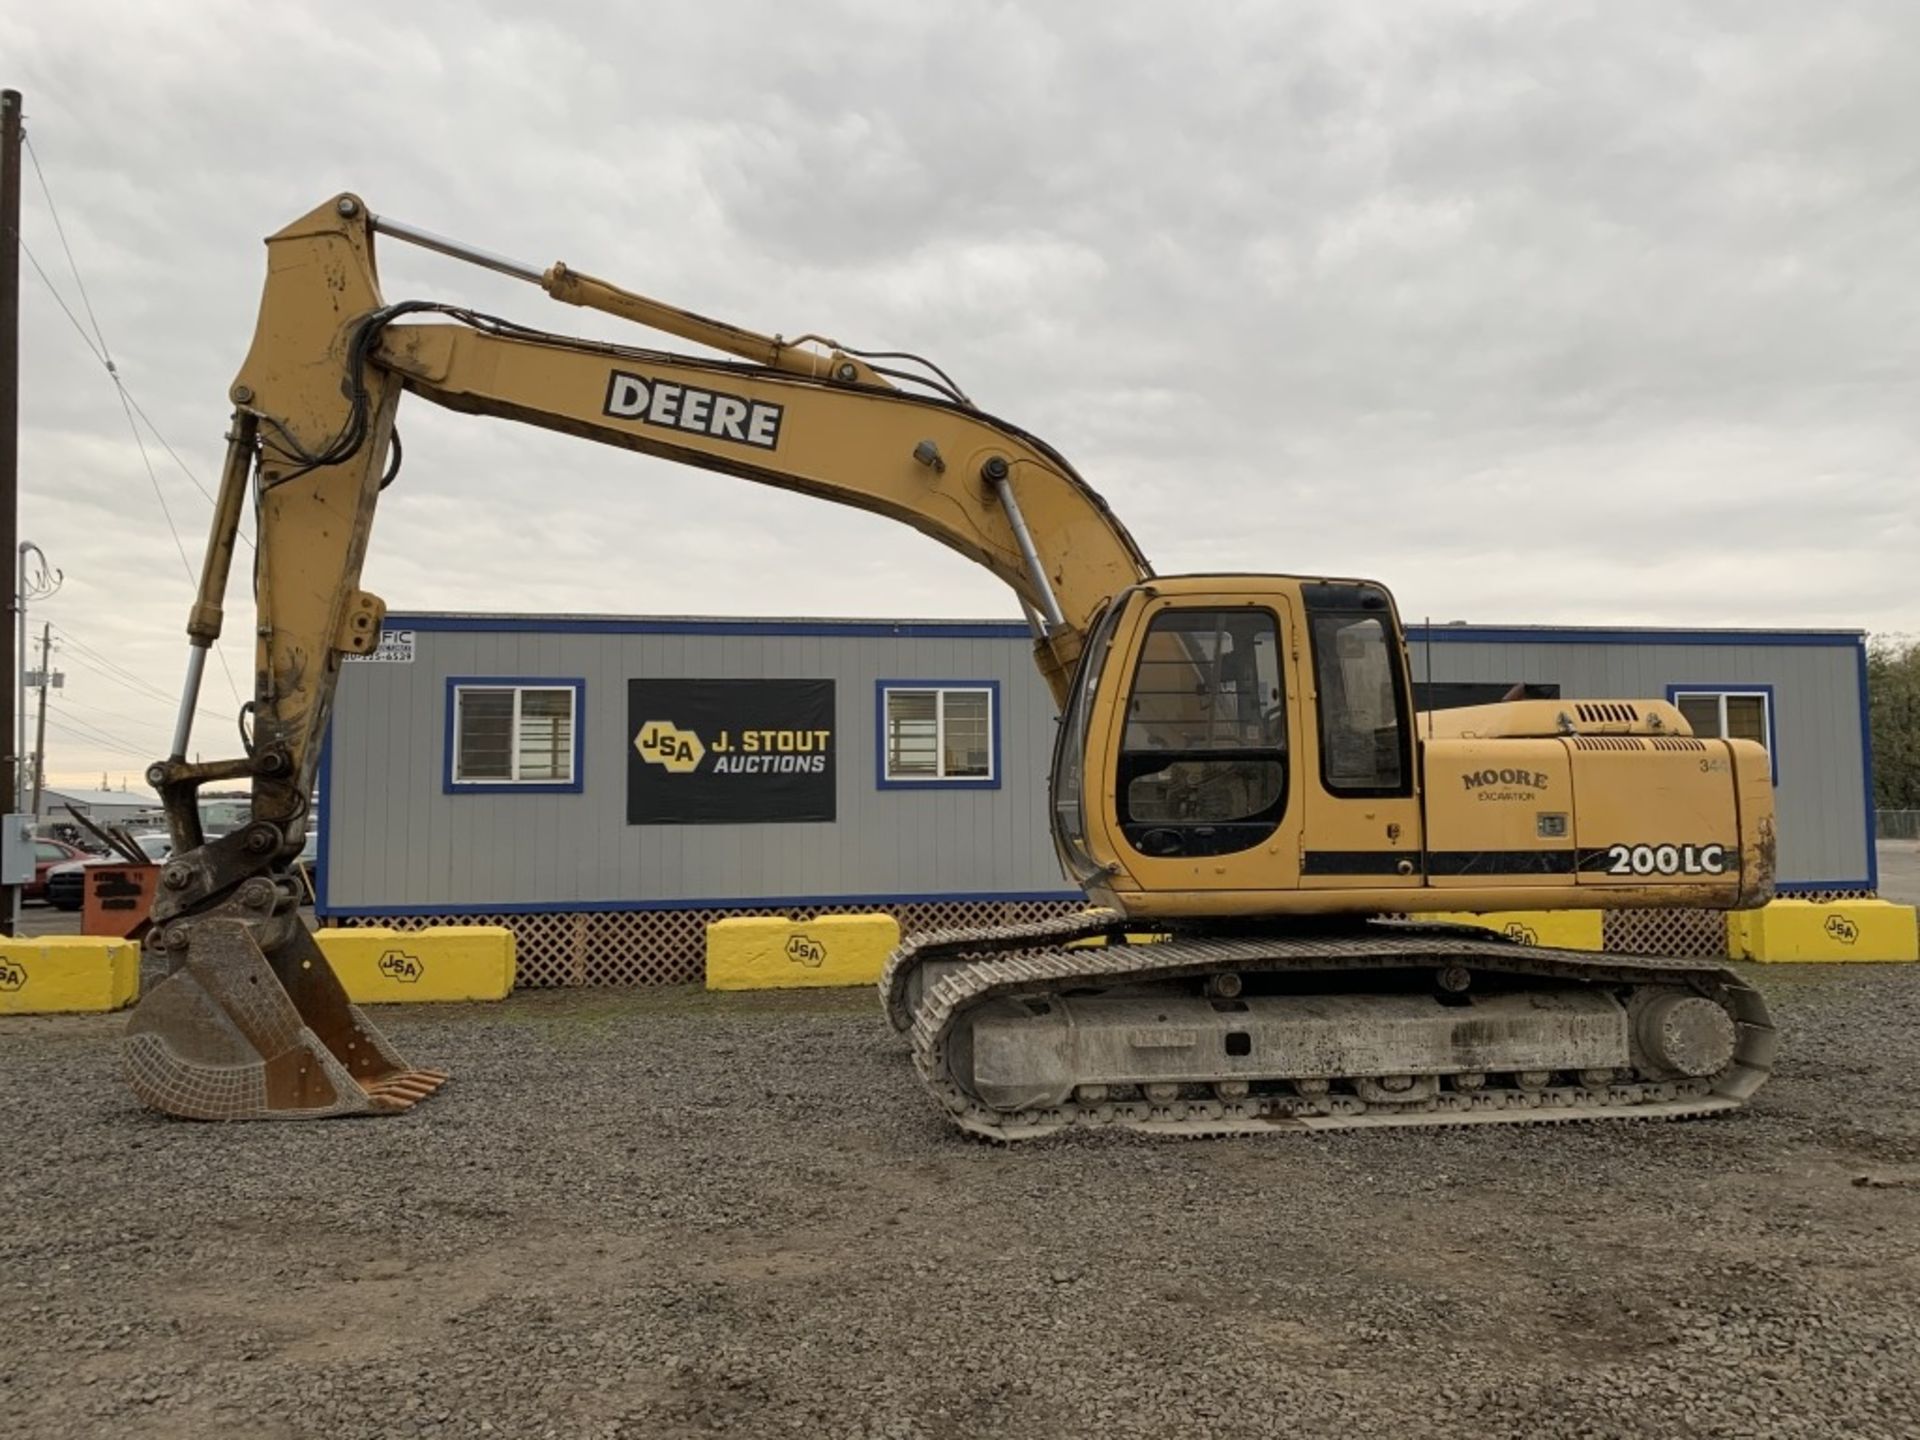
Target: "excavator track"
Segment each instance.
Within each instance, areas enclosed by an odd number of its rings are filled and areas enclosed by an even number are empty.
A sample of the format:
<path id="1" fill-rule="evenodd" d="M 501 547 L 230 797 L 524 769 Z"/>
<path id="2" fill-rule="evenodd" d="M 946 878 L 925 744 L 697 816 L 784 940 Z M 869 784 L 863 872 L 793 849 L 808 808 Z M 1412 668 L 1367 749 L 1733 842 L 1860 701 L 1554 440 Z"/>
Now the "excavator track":
<path id="1" fill-rule="evenodd" d="M 911 938 L 891 958 L 880 983 L 887 1014 L 910 1041 L 915 1068 L 951 1121 L 969 1135 L 1006 1144 L 1076 1129 L 1122 1128 L 1167 1136 L 1198 1137 L 1398 1127 L 1685 1118 L 1736 1110 L 1765 1082 L 1776 1040 L 1764 999 L 1736 973 L 1708 962 L 1560 950 L 1522 944 L 1470 927 L 1382 921 L 1322 933 L 1176 933 L 1147 944 L 1125 944 L 1126 931 L 1150 928 L 1111 911 L 1090 911 L 1032 925 L 938 932 Z M 1078 1084 L 1037 1104 L 990 1103 L 969 1080 L 975 1049 L 989 1042 L 973 1033 L 998 1009 L 1020 1047 L 1019 1027 L 1073 1006 L 1075 994 L 1131 996 L 1141 1023 L 1126 1034 L 1142 1054 L 1205 1044 L 1206 1025 L 1185 1028 L 1165 1002 L 1188 1006 L 1214 977 L 1235 976 L 1234 987 L 1348 976 L 1362 987 L 1369 974 L 1423 970 L 1506 986 L 1505 1012 L 1591 1041 L 1610 1028 L 1643 1035 L 1684 1004 L 1699 1036 L 1726 1027 L 1724 1055 L 1708 1034 L 1711 1072 L 1687 1074 L 1688 1037 L 1652 1066 L 1633 1042 L 1639 1065 L 1494 1073 L 1346 1074 L 1292 1084 L 1222 1061 L 1213 1081 L 1140 1075 L 1135 1083 Z M 1453 1020 L 1417 1019 L 1435 1004 L 1433 994 L 1342 997 L 1336 990 L 1302 1002 L 1310 1008 L 1393 1006 L 1396 1020 L 1453 1027 Z M 1105 940 L 1094 948 L 1070 948 L 1075 941 Z M 1359 1007 L 1354 1024 L 1376 1023 Z"/>

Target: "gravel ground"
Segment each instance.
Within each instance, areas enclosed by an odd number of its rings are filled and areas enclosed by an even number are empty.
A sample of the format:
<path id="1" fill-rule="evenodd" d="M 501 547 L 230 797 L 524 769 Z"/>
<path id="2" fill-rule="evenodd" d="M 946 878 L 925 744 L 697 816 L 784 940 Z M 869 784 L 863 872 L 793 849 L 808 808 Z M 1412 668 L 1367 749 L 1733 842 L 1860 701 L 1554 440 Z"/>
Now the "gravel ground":
<path id="1" fill-rule="evenodd" d="M 711 998 L 689 991 L 531 995 L 500 1005 L 381 1014 L 409 1057 L 456 1070 L 447 1090 L 404 1119 L 212 1128 L 138 1113 L 114 1075 L 111 1019 L 0 1020 L 0 1434 L 41 1437 L 686 1436 L 1368 1436 L 1915 1435 L 1920 1419 L 1920 972 L 1862 965 L 1760 971 L 1786 1033 L 1777 1077 L 1742 1116 L 1701 1122 L 1168 1143 L 1090 1135 L 1007 1152 L 955 1138 L 930 1107 L 868 993 Z"/>

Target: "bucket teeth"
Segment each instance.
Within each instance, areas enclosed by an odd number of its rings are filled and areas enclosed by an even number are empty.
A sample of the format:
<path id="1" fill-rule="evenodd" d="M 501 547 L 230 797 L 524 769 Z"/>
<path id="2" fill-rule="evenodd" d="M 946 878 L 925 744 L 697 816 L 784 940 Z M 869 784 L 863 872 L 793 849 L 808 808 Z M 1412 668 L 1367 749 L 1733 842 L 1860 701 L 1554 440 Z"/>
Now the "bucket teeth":
<path id="1" fill-rule="evenodd" d="M 448 1079 L 444 1072 L 420 1070 L 407 1072 L 370 1083 L 362 1081 L 362 1087 L 370 1098 L 377 1100 L 392 1100 L 400 1102 L 401 1108 L 406 1108 L 436 1092 Z"/>

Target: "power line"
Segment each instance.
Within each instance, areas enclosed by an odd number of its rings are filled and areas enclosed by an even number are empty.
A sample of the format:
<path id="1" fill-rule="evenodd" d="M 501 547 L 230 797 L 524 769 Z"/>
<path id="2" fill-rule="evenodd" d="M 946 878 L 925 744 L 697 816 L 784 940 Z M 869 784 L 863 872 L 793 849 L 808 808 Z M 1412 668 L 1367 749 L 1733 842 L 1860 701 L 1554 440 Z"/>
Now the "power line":
<path id="1" fill-rule="evenodd" d="M 181 560 L 190 586 L 197 586 L 197 578 L 160 486 L 125 391 L 115 376 L 117 393 L 167 526 Z"/>
<path id="2" fill-rule="evenodd" d="M 129 404 L 146 424 L 156 440 L 172 459 L 188 480 L 211 505 L 218 506 L 215 497 L 197 477 L 166 439 L 122 381 L 121 388 Z M 251 548 L 255 547 L 253 539 L 242 530 L 238 532 L 239 539 Z"/>
<path id="3" fill-rule="evenodd" d="M 198 591 L 198 577 L 188 557 L 136 422 L 125 387 L 116 373 L 113 377 L 129 425 L 167 526 L 182 562 L 189 586 Z M 223 651 L 216 642 L 211 647 L 227 678 L 237 706 L 242 703 L 240 693 Z"/>
<path id="4" fill-rule="evenodd" d="M 61 221 L 30 136 L 23 132 L 22 139 L 33 166 L 52 218 L 56 233 L 65 252 L 85 309 L 109 371 L 114 369 L 108 346 L 100 327 Z"/>
<path id="5" fill-rule="evenodd" d="M 70 728 L 61 721 L 49 716 L 47 722 L 48 729 L 63 736 L 70 742 L 94 747 L 107 752 L 150 763 L 152 757 L 151 752 L 141 751 L 129 744 L 106 741 L 98 736 Z"/>
<path id="6" fill-rule="evenodd" d="M 106 745 L 94 737 L 69 730 L 49 717 L 45 727 L 52 732 L 61 733 L 64 745 L 88 745 L 103 755 L 123 756 L 135 762 L 150 762 L 154 756 L 137 754 L 123 745 Z M 45 770 L 50 777 L 55 769 L 49 763 Z"/>
<path id="7" fill-rule="evenodd" d="M 216 498 L 169 442 L 126 385 L 114 362 L 87 332 L 22 237 L 20 247 L 51 296 L 94 357 L 109 373 L 129 404 L 152 433 L 155 440 L 166 452 L 188 481 L 210 505 L 217 505 Z M 256 547 L 253 538 L 242 530 L 237 537 L 250 548 Z"/>
<path id="8" fill-rule="evenodd" d="M 50 707 L 50 715 L 60 715 L 67 725 L 89 731 L 103 741 L 114 743 L 149 753 L 155 742 L 140 736 L 131 737 L 96 723 L 92 718 L 82 719 L 69 707 L 62 705 L 56 709 Z M 159 731 L 165 728 L 160 724 L 145 725 L 137 721 L 129 721 L 144 735 L 149 729 Z"/>
<path id="9" fill-rule="evenodd" d="M 164 448 L 189 481 L 211 505 L 218 507 L 214 497 L 177 453 L 127 388 L 114 362 L 68 239 L 56 205 L 30 136 L 23 129 L 22 138 L 33 165 L 51 219 L 67 259 L 89 321 L 93 327 L 93 337 L 89 338 L 74 314 L 37 260 L 28 253 L 33 266 L 77 331 L 120 388 L 125 400 L 148 426 L 157 442 Z M 252 538 L 243 534 L 239 537 L 252 547 Z M 23 251 L 27 248 L 22 236 L 19 242 Z"/>
<path id="10" fill-rule="evenodd" d="M 165 701 L 171 699 L 163 688 L 137 675 L 78 639 L 62 626 L 55 625 L 54 630 L 62 647 L 79 654 L 68 656 L 75 659 L 83 658 L 82 663 L 90 661 L 113 678 L 158 700 Z"/>
<path id="11" fill-rule="evenodd" d="M 69 320 L 73 325 L 80 337 L 101 364 L 111 370 L 114 364 L 97 346 L 68 306 L 60 293 L 21 236 L 18 240 L 19 247 Z"/>
<path id="12" fill-rule="evenodd" d="M 30 139 L 25 140 L 40 186 L 94 334 L 90 339 L 37 260 L 28 253 L 34 268 L 111 378 L 167 527 L 179 553 L 190 588 L 198 589 L 198 576 L 186 552 L 135 417 L 138 408 L 117 369 L 93 307 L 46 178 Z M 216 641 L 211 647 L 228 681 L 237 706 L 242 703 L 239 690 L 223 650 Z M 138 412 L 184 472 L 187 468 L 142 409 Z M 214 504 L 212 495 L 187 471 L 188 477 L 208 502 Z"/>
<path id="13" fill-rule="evenodd" d="M 61 729 L 78 739 L 127 754 L 137 756 L 144 760 L 153 758 L 153 750 L 123 736 L 116 735 L 80 721 L 69 714 L 57 720 L 50 714 L 48 718 L 48 725 Z"/>
<path id="14" fill-rule="evenodd" d="M 81 708 L 88 718 L 86 723 L 91 724 L 98 720 L 113 721 L 128 724 L 143 730 L 149 728 L 160 728 L 165 722 L 150 714 L 145 716 L 129 715 L 122 712 L 108 711 L 89 702 L 82 707 L 69 707 L 69 714 L 73 708 Z"/>
<path id="15" fill-rule="evenodd" d="M 64 650 L 66 661 L 137 696 L 168 706 L 177 705 L 179 697 L 171 694 L 127 670 L 76 639 L 62 627 L 54 626 L 59 648 Z M 198 706 L 195 713 L 218 724 L 230 723 L 231 717 Z"/>
<path id="16" fill-rule="evenodd" d="M 109 730 L 90 719 L 81 719 L 63 702 L 56 708 L 50 707 L 50 712 L 65 715 L 67 724 L 93 730 L 106 739 L 143 748 L 146 742 L 132 739 Z M 150 723 L 137 720 L 130 720 L 126 717 L 114 717 L 143 728 Z"/>
<path id="17" fill-rule="evenodd" d="M 93 669 L 104 676 L 157 700 L 165 701 L 169 698 L 164 689 L 141 678 L 73 638 L 70 634 L 56 627 L 59 648 L 79 652 L 67 655 L 68 659 Z"/>

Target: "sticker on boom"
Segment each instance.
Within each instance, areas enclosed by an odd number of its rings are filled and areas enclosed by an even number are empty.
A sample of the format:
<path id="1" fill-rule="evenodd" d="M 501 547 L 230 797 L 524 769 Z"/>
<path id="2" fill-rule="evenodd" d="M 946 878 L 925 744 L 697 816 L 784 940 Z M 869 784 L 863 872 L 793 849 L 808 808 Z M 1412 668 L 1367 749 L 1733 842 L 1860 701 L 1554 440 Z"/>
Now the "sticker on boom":
<path id="1" fill-rule="evenodd" d="M 602 413 L 612 418 L 641 421 L 645 424 L 770 450 L 777 448 L 784 407 L 726 393 L 612 370 Z"/>
<path id="2" fill-rule="evenodd" d="M 1607 874 L 1621 876 L 1719 875 L 1727 873 L 1733 868 L 1729 862 L 1727 847 L 1720 845 L 1635 845 L 1615 844 L 1606 848 Z"/>

